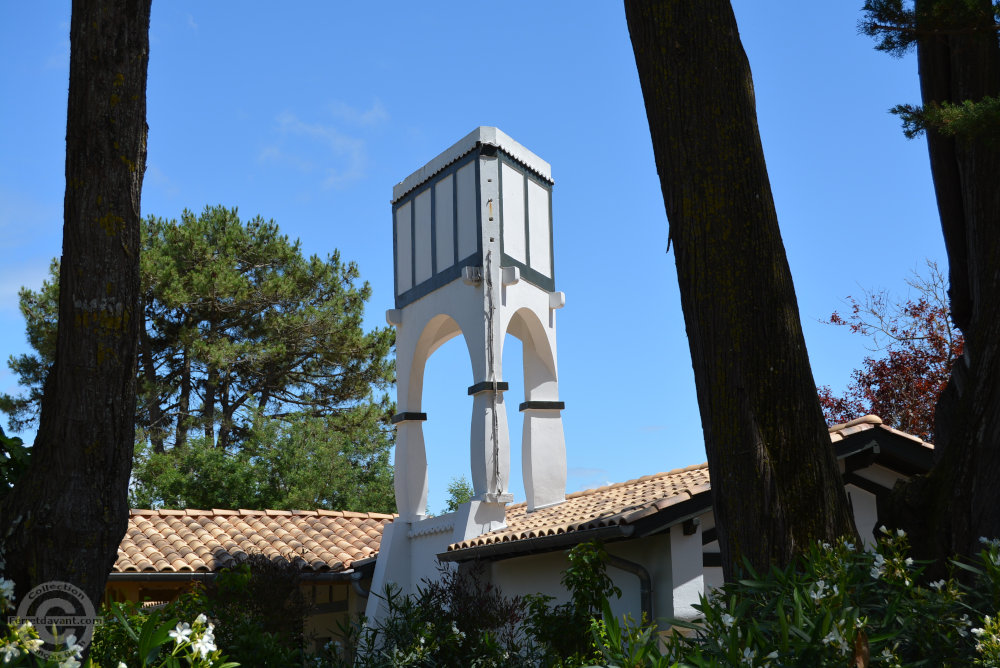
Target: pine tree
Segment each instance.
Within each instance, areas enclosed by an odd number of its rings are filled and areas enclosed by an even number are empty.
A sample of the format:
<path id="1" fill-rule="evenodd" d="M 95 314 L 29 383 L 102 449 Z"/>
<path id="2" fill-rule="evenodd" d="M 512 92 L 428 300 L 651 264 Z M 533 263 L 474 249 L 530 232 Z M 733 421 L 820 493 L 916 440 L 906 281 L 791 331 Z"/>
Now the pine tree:
<path id="1" fill-rule="evenodd" d="M 142 222 L 141 293 L 145 324 L 140 333 L 137 374 L 140 391 L 136 421 L 138 445 L 133 501 L 144 505 L 197 506 L 284 507 L 293 502 L 325 507 L 342 501 L 356 509 L 358 498 L 391 499 L 389 404 L 379 392 L 393 380 L 393 367 L 389 356 L 394 334 L 386 327 L 367 332 L 362 329 L 363 307 L 371 292 L 368 284 L 356 285 L 360 273 L 354 263 L 343 263 L 336 252 L 324 259 L 303 256 L 298 242 L 281 235 L 277 224 L 257 217 L 242 223 L 235 209 L 208 206 L 198 217 L 186 210 L 179 221 L 150 217 Z M 47 356 L 59 286 L 54 273 L 38 292 L 21 289 L 21 306 L 35 353 L 10 359 L 9 364 L 27 390 L 23 396 L 0 399 L 13 427 L 30 423 L 37 409 L 36 397 L 52 358 Z M 312 466 L 343 482 L 343 476 L 333 475 L 325 459 L 339 454 L 356 468 L 380 463 L 372 495 L 345 483 L 341 493 L 282 495 L 267 468 L 282 460 L 288 470 Z M 317 439 L 313 465 L 297 444 L 308 431 Z"/>

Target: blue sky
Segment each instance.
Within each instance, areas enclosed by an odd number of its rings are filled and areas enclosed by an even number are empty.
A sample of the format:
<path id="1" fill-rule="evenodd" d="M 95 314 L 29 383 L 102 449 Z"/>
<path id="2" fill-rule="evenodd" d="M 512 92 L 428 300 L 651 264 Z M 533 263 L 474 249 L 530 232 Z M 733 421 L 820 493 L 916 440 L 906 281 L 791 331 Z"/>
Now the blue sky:
<path id="1" fill-rule="evenodd" d="M 242 216 L 272 218 L 309 253 L 325 254 L 335 249 L 357 264 L 374 291 L 366 316 L 369 326 L 381 326 L 392 299 L 391 186 L 479 125 L 496 125 L 553 165 L 556 287 L 567 294 L 567 306 L 558 313 L 558 357 L 571 491 L 705 461 L 702 434 L 664 210 L 623 10 L 619 2 L 294 3 L 158 1 L 153 4 L 148 89 L 149 154 L 142 199 L 143 213 L 172 218 L 214 203 L 239 207 Z M 816 382 L 842 388 L 865 353 L 864 342 L 819 321 L 863 289 L 885 287 L 905 295 L 903 279 L 928 257 L 946 265 L 924 142 L 905 140 L 889 106 L 919 100 L 915 57 L 895 59 L 873 51 L 870 40 L 857 34 L 858 7 L 853 4 L 742 0 L 733 3 L 755 81 L 761 135 Z M 61 245 L 70 3 L 50 2 L 0 4 L 0 243 L 0 357 L 28 350 L 16 300 L 19 285 L 39 286 Z M 425 391 L 431 511 L 443 508 L 449 478 L 469 473 L 470 364 L 457 338 L 443 347 L 429 361 Z M 519 368 L 519 343 L 510 338 L 503 358 L 515 407 L 524 387 L 510 370 Z M 511 413 L 513 492 L 523 501 L 520 479 L 520 415 Z M 16 383 L 5 366 L 0 372 L 0 391 L 15 391 Z"/>

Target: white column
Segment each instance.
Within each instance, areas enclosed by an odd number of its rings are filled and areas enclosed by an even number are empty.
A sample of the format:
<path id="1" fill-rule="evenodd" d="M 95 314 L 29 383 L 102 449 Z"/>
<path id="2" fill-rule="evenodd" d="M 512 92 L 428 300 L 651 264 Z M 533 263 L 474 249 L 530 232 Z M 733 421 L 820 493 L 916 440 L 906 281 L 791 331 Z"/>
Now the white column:
<path id="1" fill-rule="evenodd" d="M 402 521 L 416 521 L 426 514 L 428 485 L 426 454 L 421 422 L 426 419 L 426 415 L 421 413 L 401 413 L 392 418 L 396 425 L 396 440 L 394 462 L 394 481 L 397 510 Z"/>
<path id="2" fill-rule="evenodd" d="M 522 471 L 529 512 L 562 502 L 565 498 L 567 470 L 565 440 L 561 416 L 562 402 L 550 401 L 527 401 L 520 406 L 523 416 L 522 451 Z"/>
<path id="3" fill-rule="evenodd" d="M 689 524 L 687 522 L 670 527 L 670 547 L 671 585 L 673 592 L 673 604 L 672 617 L 681 620 L 690 621 L 701 615 L 693 606 L 699 602 L 699 598 L 704 592 L 703 548 L 700 522 L 695 521 Z M 686 536 L 684 530 L 685 524 L 694 530 Z"/>
<path id="4" fill-rule="evenodd" d="M 469 394 L 473 396 L 473 405 L 470 440 L 471 466 L 475 499 L 492 502 L 505 502 L 513 499 L 509 492 L 509 437 L 506 412 L 502 392 L 507 389 L 507 383 L 485 381 L 469 387 Z"/>

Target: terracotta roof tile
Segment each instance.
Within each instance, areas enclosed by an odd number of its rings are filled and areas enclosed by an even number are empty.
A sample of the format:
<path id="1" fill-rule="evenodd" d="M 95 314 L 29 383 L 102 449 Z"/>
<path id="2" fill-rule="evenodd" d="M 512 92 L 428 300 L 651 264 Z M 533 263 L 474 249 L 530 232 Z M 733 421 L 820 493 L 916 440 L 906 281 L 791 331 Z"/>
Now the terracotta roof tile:
<path id="1" fill-rule="evenodd" d="M 653 514 L 666 507 L 690 499 L 692 495 L 709 489 L 707 464 L 701 464 L 598 488 L 568 494 L 563 503 L 529 512 L 524 502 L 507 507 L 507 527 L 449 546 L 449 551 L 489 544 L 522 540 L 595 528 L 626 524 Z"/>
<path id="2" fill-rule="evenodd" d="M 272 558 L 284 558 L 308 572 L 337 571 L 350 568 L 353 562 L 368 557 L 377 552 L 384 527 L 394 519 L 394 515 L 374 513 L 348 513 L 337 511 L 300 511 L 201 509 L 175 510 L 132 509 L 126 533 L 120 544 L 113 572 L 210 572 L 231 566 L 249 553 L 260 553 Z"/>
<path id="3" fill-rule="evenodd" d="M 879 429 L 910 440 L 923 446 L 928 449 L 933 449 L 933 445 L 923 441 L 918 437 L 885 425 L 879 417 L 874 415 L 869 415 L 844 423 L 831 426 L 829 430 L 832 442 L 837 442 L 853 434 L 874 429 Z"/>
<path id="4" fill-rule="evenodd" d="M 447 550 L 452 551 L 490 544 L 532 539 L 537 537 L 631 523 L 689 499 L 695 495 L 707 492 L 711 489 L 707 464 L 700 464 L 593 489 L 567 494 L 565 502 L 529 513 L 524 502 L 508 506 L 506 513 L 506 527 L 450 546 Z M 853 434 L 872 429 L 882 429 L 907 438 L 930 448 L 934 447 L 916 437 L 886 426 L 878 416 L 869 415 L 846 423 L 832 426 L 829 430 L 831 441 L 837 442 Z"/>

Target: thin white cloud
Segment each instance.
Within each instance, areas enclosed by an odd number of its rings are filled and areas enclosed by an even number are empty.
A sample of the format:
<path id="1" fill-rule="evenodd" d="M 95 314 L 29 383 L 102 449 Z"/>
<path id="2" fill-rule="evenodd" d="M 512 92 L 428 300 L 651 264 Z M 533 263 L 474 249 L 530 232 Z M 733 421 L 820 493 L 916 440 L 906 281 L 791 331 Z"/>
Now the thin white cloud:
<path id="1" fill-rule="evenodd" d="M 284 164 L 305 173 L 320 172 L 323 188 L 342 188 L 363 178 L 366 174 L 369 162 L 365 139 L 348 134 L 331 124 L 304 121 L 288 110 L 277 116 L 278 141 L 263 148 L 257 157 L 262 161 Z M 374 124 L 387 116 L 381 106 L 377 103 L 370 109 L 361 113 L 344 105 L 340 108 L 339 115 L 352 117 L 355 124 Z M 315 151 L 313 145 L 318 144 L 326 148 L 329 153 L 323 155 L 319 161 L 307 156 Z M 301 145 L 302 140 L 306 140 L 307 145 Z"/>
<path id="2" fill-rule="evenodd" d="M 21 287 L 26 287 L 36 290 L 41 288 L 42 284 L 49 276 L 49 265 L 51 260 L 39 260 L 32 262 L 25 262 L 6 265 L 0 268 L 0 310 L 9 314 L 19 314 L 18 306 L 19 302 L 18 293 Z"/>
<path id="3" fill-rule="evenodd" d="M 647 433 L 663 431 L 668 429 L 670 425 L 644 425 L 639 428 L 640 432 L 645 432 Z"/>
<path id="4" fill-rule="evenodd" d="M 188 27 L 197 32 L 199 26 L 198 25 L 191 14 L 188 14 L 186 18 L 187 18 L 187 23 Z"/>
<path id="5" fill-rule="evenodd" d="M 64 20 L 58 23 L 60 35 L 50 54 L 46 59 L 44 65 L 45 69 L 68 69 L 70 54 L 70 24 Z"/>
<path id="6" fill-rule="evenodd" d="M 327 106 L 333 116 L 351 124 L 367 127 L 375 126 L 390 119 L 388 113 L 385 109 L 380 100 L 376 99 L 368 110 L 360 110 L 340 101 L 336 101 Z"/>
<path id="7" fill-rule="evenodd" d="M 147 164 L 147 168 L 144 177 L 144 187 L 149 186 L 154 187 L 170 198 L 176 198 L 180 191 L 177 185 L 155 164 Z"/>

